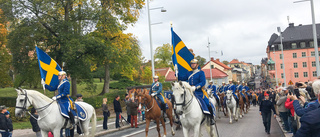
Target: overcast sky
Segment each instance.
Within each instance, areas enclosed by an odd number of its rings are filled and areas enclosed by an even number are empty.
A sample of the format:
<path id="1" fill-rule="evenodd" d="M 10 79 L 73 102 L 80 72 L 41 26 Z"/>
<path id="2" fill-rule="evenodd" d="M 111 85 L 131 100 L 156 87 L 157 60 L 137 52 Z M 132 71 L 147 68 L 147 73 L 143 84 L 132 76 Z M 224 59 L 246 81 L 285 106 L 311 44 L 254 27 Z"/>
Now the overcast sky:
<path id="1" fill-rule="evenodd" d="M 205 58 L 209 61 L 209 55 L 207 46 L 209 37 L 211 52 L 211 57 L 220 58 L 220 61 L 226 60 L 230 62 L 234 58 L 248 63 L 259 64 L 262 58 L 267 57 L 266 50 L 269 39 L 273 33 L 277 33 L 277 26 L 281 27 L 282 31 L 288 26 L 287 16 L 289 16 L 290 23 L 306 25 L 312 23 L 310 2 L 292 3 L 296 0 L 152 0 L 150 3 L 150 8 L 163 7 L 168 11 L 164 13 L 160 12 L 160 9 L 150 11 L 151 23 L 163 22 L 160 24 L 151 26 L 152 32 L 152 41 L 154 50 L 158 47 L 166 43 L 171 43 L 170 21 L 172 22 L 174 31 L 178 34 L 187 47 L 193 49 L 195 54 Z M 145 6 L 142 10 L 138 21 L 134 26 L 130 26 L 126 32 L 133 33 L 139 40 L 143 56 L 148 59 L 151 59 L 147 10 Z M 316 22 L 320 22 L 320 2 L 316 0 L 314 2 Z M 223 51 L 223 56 L 220 55 L 221 51 Z"/>

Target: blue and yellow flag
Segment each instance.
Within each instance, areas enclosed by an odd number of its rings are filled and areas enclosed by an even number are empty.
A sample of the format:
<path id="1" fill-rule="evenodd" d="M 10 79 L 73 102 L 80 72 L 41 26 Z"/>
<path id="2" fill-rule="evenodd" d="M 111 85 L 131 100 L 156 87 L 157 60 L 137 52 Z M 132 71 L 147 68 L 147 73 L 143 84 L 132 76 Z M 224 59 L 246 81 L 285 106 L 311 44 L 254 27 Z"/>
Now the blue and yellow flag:
<path id="1" fill-rule="evenodd" d="M 36 49 L 39 65 L 41 77 L 45 82 L 48 85 L 52 87 L 57 87 L 59 84 L 58 76 L 58 72 L 62 70 L 58 64 L 57 64 L 55 60 L 54 60 L 48 55 L 36 46 Z"/>
<path id="2" fill-rule="evenodd" d="M 173 31 L 173 28 L 171 28 L 172 36 L 172 61 L 176 72 L 176 76 L 178 76 L 186 75 L 187 72 L 192 70 L 190 66 L 190 62 L 193 58 L 194 60 L 194 56 L 185 45 L 178 35 Z M 179 77 L 178 78 L 178 80 L 180 80 Z"/>

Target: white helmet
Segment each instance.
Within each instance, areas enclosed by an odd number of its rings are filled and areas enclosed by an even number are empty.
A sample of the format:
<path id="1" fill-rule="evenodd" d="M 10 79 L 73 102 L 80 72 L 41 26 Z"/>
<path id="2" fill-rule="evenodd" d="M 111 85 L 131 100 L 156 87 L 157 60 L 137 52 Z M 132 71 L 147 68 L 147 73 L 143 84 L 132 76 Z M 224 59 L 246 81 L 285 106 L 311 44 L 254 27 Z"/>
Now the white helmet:
<path id="1" fill-rule="evenodd" d="M 66 75 L 66 72 L 64 71 L 60 71 L 58 74 L 59 76 Z"/>
<path id="2" fill-rule="evenodd" d="M 209 83 L 213 83 L 212 79 L 211 81 L 210 79 Z"/>
<path id="3" fill-rule="evenodd" d="M 198 60 L 196 59 L 192 59 L 190 63 L 192 64 L 193 63 L 198 64 Z"/>
<path id="4" fill-rule="evenodd" d="M 156 79 L 160 78 L 156 75 L 152 78 Z"/>

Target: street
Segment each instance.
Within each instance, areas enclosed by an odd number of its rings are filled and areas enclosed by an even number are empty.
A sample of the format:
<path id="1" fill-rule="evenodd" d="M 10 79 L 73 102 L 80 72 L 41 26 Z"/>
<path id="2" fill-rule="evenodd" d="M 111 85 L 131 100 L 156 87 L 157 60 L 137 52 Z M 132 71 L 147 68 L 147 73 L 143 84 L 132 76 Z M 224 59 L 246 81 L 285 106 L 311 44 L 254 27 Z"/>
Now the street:
<path id="1" fill-rule="evenodd" d="M 234 124 L 229 124 L 229 118 L 222 116 L 220 120 L 219 118 L 217 121 L 217 125 L 219 134 L 220 137 L 229 137 L 233 136 L 238 137 L 259 137 L 263 136 L 274 137 L 283 137 L 284 135 L 279 125 L 275 119 L 271 117 L 271 128 L 270 135 L 266 134 L 264 130 L 261 117 L 259 114 L 259 106 L 255 107 L 251 106 L 249 113 L 244 115 L 244 118 L 238 120 L 240 121 L 236 122 L 232 123 Z M 121 130 L 120 130 L 116 132 L 101 136 L 102 137 L 116 137 L 114 136 L 123 137 L 140 137 L 145 136 L 145 123 L 144 125 L 140 125 L 139 128 L 132 128 Z M 156 125 L 152 122 L 150 125 L 149 132 L 148 136 L 154 137 L 157 136 Z M 170 126 L 167 122 L 166 126 L 167 130 L 167 135 L 168 137 L 172 137 L 170 130 Z M 183 137 L 183 135 L 182 130 L 178 130 L 177 132 L 176 130 L 176 135 L 173 137 Z M 204 137 L 208 136 L 204 127 L 202 125 L 201 132 Z M 163 137 L 163 129 L 162 127 L 160 128 L 161 134 Z M 190 135 L 188 136 L 193 136 L 193 135 L 192 131 Z"/>

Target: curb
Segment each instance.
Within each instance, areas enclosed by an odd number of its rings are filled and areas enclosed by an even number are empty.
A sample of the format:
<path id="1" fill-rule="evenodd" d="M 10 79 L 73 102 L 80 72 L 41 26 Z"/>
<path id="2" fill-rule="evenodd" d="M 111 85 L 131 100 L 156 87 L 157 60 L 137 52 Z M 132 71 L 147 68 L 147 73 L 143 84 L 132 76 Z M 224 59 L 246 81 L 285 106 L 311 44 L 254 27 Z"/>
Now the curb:
<path id="1" fill-rule="evenodd" d="M 276 116 L 278 117 L 275 118 L 279 125 L 285 137 L 293 137 L 293 133 L 289 133 L 285 132 L 283 128 L 282 127 L 282 123 L 280 121 L 280 117 Z"/>
<path id="2" fill-rule="evenodd" d="M 122 126 L 121 128 L 116 129 L 112 129 L 104 131 L 102 131 L 98 133 L 95 134 L 95 137 L 96 137 L 108 134 L 113 133 L 117 131 L 119 131 L 130 128 L 132 126 L 130 125 L 124 125 L 126 126 Z M 145 121 L 143 122 L 141 122 L 136 125 L 141 125 L 147 123 Z"/>

